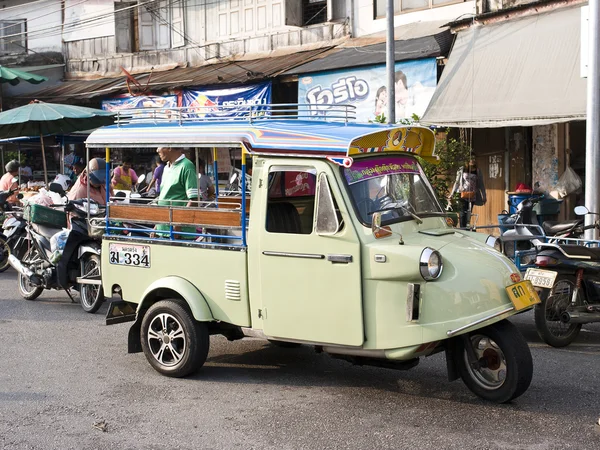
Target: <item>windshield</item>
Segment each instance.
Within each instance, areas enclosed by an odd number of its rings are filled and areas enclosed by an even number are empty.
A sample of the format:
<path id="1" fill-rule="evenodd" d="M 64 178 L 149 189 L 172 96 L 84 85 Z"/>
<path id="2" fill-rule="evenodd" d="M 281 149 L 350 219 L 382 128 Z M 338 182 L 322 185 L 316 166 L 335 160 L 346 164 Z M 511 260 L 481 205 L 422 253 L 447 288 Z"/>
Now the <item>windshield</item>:
<path id="1" fill-rule="evenodd" d="M 444 214 L 432 191 L 431 187 L 417 161 L 411 156 L 399 155 L 389 156 L 385 156 L 353 161 L 352 167 L 343 169 L 344 173 L 355 208 L 362 223 L 370 227 L 373 212 L 382 211 L 382 223 L 390 223 L 408 219 L 414 219 L 413 215 L 422 216 Z"/>

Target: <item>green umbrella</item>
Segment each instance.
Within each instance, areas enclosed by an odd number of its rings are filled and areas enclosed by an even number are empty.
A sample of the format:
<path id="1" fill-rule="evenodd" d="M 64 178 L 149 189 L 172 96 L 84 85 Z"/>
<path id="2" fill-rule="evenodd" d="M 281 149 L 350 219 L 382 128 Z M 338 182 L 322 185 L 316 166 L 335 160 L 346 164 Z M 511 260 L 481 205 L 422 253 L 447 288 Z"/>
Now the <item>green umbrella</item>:
<path id="1" fill-rule="evenodd" d="M 0 139 L 24 136 L 40 136 L 42 151 L 42 158 L 44 166 L 45 180 L 47 185 L 47 177 L 45 159 L 45 152 L 43 140 L 43 135 L 62 134 L 67 134 L 72 132 L 89 130 L 114 123 L 114 113 L 97 109 L 70 105 L 47 103 L 35 100 L 29 104 L 0 113 Z"/>
<path id="2" fill-rule="evenodd" d="M 26 81 L 32 84 L 38 84 L 48 80 L 46 77 L 34 74 L 16 69 L 5 67 L 0 64 L 0 84 L 7 83 L 14 86 L 18 84 L 22 81 Z M 0 85 L 0 111 L 2 111 L 2 90 Z"/>

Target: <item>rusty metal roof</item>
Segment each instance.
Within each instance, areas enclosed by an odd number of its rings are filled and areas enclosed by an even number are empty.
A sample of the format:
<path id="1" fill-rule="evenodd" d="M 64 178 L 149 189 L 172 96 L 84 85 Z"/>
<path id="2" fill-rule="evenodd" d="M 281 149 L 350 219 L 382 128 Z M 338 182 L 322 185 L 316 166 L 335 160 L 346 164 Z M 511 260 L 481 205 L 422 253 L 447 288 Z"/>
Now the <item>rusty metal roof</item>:
<path id="1" fill-rule="evenodd" d="M 195 67 L 180 68 L 148 74 L 135 75 L 135 79 L 150 91 L 161 91 L 186 87 L 224 85 L 248 83 L 262 81 L 275 77 L 295 67 L 317 58 L 331 51 L 332 47 L 326 47 L 313 50 L 293 53 L 282 56 L 276 56 L 251 60 L 231 61 Z M 15 97 L 15 99 L 29 100 L 33 98 L 46 101 L 69 103 L 102 96 L 123 94 L 128 92 L 125 76 L 117 78 L 106 78 L 95 80 L 69 80 L 55 86 Z"/>

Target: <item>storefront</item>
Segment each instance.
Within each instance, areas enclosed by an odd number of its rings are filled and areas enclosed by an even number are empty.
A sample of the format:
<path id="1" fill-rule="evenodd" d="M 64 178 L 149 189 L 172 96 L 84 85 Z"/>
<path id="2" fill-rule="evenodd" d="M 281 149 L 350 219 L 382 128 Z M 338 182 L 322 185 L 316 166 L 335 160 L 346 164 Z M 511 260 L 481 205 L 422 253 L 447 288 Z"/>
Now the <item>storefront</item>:
<path id="1" fill-rule="evenodd" d="M 497 214 L 507 206 L 507 192 L 513 191 L 519 182 L 552 195 L 565 167 L 577 165 L 585 146 L 586 89 L 586 81 L 580 74 L 581 20 L 581 2 L 547 2 L 534 8 L 526 5 L 453 23 L 453 30 L 457 34 L 455 43 L 435 93 L 422 120 L 425 124 L 466 129 L 465 134 L 472 137 L 472 145 L 487 182 L 488 202 L 484 207 L 474 209 L 479 216 L 478 225 L 495 223 Z M 578 198 L 574 194 L 564 199 L 561 216 L 568 216 Z"/>

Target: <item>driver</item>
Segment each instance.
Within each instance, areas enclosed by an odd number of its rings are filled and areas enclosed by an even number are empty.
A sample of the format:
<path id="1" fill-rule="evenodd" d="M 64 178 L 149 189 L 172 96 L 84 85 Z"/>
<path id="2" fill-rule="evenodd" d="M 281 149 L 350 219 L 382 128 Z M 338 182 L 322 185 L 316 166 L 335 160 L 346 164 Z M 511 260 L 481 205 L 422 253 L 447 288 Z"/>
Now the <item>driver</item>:
<path id="1" fill-rule="evenodd" d="M 84 169 L 77 179 L 74 185 L 68 193 L 69 200 L 74 200 L 88 197 L 87 187 L 89 182 L 90 190 L 90 198 L 101 205 L 106 205 L 106 163 L 104 159 L 100 158 L 91 159 L 86 169 Z"/>

